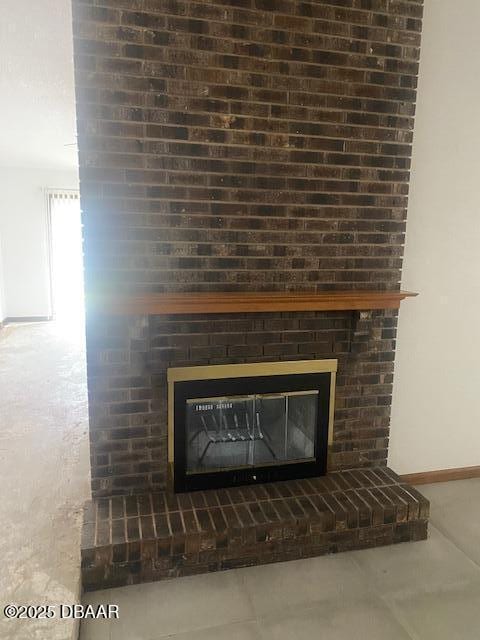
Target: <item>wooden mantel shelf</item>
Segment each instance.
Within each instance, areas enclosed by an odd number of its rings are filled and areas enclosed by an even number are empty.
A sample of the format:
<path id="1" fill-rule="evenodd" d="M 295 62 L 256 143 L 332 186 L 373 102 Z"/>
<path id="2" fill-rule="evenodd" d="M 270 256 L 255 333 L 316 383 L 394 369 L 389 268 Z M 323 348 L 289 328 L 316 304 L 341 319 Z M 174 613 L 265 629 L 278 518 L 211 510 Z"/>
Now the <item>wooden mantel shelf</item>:
<path id="1" fill-rule="evenodd" d="M 164 315 L 187 314 L 240 313 L 350 310 L 397 309 L 404 298 L 418 295 L 417 293 L 402 291 L 352 291 L 315 292 L 271 292 L 259 293 L 237 292 L 165 293 L 151 293 L 111 298 L 105 298 L 93 305 L 96 310 L 117 315 Z"/>

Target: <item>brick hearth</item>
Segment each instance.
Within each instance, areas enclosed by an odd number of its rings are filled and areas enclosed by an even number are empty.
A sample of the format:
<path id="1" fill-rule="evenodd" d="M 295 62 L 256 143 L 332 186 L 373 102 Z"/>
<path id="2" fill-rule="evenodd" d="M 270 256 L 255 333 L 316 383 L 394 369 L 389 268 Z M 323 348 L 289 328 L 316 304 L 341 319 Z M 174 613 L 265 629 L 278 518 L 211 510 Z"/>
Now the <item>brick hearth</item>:
<path id="1" fill-rule="evenodd" d="M 367 469 L 344 471 L 318 478 L 174 495 L 164 492 L 96 499 L 87 506 L 83 533 L 82 552 L 82 568 L 84 589 L 94 590 L 199 573 L 301 558 L 426 538 L 429 502 L 413 488 L 404 484 L 398 476 L 385 466 Z"/>

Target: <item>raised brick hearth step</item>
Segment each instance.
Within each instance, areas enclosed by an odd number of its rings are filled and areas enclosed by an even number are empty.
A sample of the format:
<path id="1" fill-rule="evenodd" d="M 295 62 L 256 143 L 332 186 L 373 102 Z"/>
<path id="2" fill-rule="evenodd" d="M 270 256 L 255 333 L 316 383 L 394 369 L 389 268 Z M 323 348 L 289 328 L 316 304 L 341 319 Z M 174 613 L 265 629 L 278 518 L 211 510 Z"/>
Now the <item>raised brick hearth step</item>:
<path id="1" fill-rule="evenodd" d="M 430 502 L 385 466 L 331 473 L 324 477 L 174 495 L 163 492 L 97 499 L 86 506 L 82 543 L 82 567 L 83 585 L 86 591 L 225 569 L 301 558 L 426 538 Z"/>

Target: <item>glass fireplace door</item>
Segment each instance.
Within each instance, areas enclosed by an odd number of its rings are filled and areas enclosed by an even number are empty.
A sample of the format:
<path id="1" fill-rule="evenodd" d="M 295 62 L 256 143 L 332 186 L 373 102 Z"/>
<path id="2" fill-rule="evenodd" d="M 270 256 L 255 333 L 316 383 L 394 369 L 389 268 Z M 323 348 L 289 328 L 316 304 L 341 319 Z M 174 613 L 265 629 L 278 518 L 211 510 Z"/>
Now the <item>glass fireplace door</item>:
<path id="1" fill-rule="evenodd" d="M 315 442 L 317 430 L 318 390 L 191 399 L 186 400 L 186 475 L 242 468 L 313 461 L 315 457 Z"/>

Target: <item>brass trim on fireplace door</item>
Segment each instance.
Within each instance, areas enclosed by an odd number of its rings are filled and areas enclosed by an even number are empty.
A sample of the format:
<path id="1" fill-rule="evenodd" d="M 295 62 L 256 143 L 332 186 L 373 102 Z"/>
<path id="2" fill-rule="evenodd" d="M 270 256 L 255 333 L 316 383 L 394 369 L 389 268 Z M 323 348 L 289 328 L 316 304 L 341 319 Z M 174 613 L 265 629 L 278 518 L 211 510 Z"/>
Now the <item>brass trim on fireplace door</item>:
<path id="1" fill-rule="evenodd" d="M 168 399 L 167 430 L 168 468 L 169 480 L 173 480 L 174 445 L 174 381 L 168 379 L 169 370 L 167 371 L 168 389 Z"/>
<path id="2" fill-rule="evenodd" d="M 168 382 L 248 377 L 261 376 L 287 375 L 329 372 L 337 372 L 337 359 L 326 359 L 324 360 L 286 361 L 276 362 L 198 366 L 174 368 L 169 368 L 167 372 L 167 378 Z"/>
<path id="3" fill-rule="evenodd" d="M 333 441 L 333 425 L 334 421 L 335 401 L 336 374 L 336 370 L 331 372 L 330 383 L 330 392 L 329 413 L 328 436 L 328 446 L 332 445 Z"/>
<path id="4" fill-rule="evenodd" d="M 174 386 L 175 382 L 261 376 L 288 375 L 315 373 L 325 373 L 330 372 L 330 398 L 328 436 L 328 446 L 333 443 L 333 428 L 336 374 L 338 362 L 336 359 L 319 360 L 289 361 L 258 363 L 198 366 L 174 368 L 167 369 L 168 393 L 168 458 L 170 477 L 173 478 L 174 449 Z"/>

